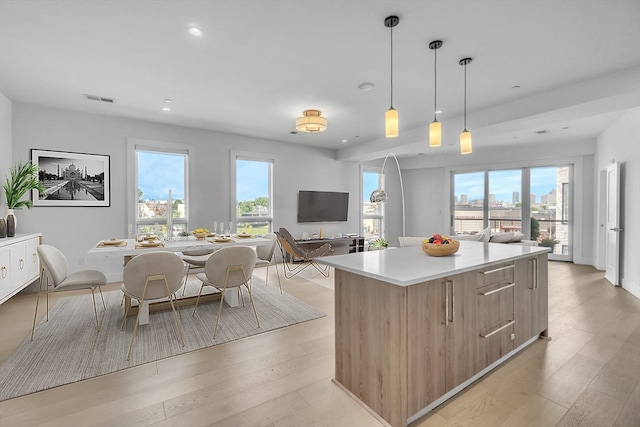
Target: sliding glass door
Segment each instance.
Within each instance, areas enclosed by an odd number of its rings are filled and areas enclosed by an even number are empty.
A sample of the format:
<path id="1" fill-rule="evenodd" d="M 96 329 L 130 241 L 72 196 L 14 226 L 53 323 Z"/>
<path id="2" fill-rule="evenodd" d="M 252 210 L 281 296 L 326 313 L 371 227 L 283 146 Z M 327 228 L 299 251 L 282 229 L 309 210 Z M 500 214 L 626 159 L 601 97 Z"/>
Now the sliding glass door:
<path id="1" fill-rule="evenodd" d="M 460 173 L 453 173 L 452 221 L 451 226 L 453 234 L 475 234 L 488 227 L 492 234 L 503 232 L 522 232 L 526 239 L 536 240 L 539 245 L 552 248 L 550 259 L 572 261 L 571 246 L 572 166 L 557 166 L 483 171 Z"/>

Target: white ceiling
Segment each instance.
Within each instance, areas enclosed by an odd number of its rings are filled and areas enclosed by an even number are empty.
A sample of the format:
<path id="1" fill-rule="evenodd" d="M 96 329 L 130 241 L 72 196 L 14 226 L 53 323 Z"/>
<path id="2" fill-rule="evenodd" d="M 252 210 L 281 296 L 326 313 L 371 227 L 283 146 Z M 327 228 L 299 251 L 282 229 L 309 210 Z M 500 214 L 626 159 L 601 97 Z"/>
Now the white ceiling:
<path id="1" fill-rule="evenodd" d="M 457 62 L 466 56 L 474 59 L 467 67 L 468 127 L 474 135 L 474 151 L 503 144 L 524 144 L 592 138 L 629 108 L 640 105 L 640 2 L 636 0 L 544 0 L 322 1 L 318 0 L 202 1 L 0 0 L 0 91 L 13 101 L 220 131 L 336 150 L 336 158 L 366 160 L 384 155 L 391 145 L 399 155 L 457 150 L 457 135 L 462 129 L 464 69 Z M 382 23 L 388 15 L 398 15 L 400 22 L 394 29 L 394 106 L 400 114 L 400 138 L 384 139 L 384 114 L 390 103 L 390 30 Z M 437 51 L 438 105 L 446 145 L 440 149 L 426 149 L 428 123 L 433 120 L 434 53 L 427 44 L 439 38 L 445 44 Z M 292 135 L 295 120 L 306 109 L 320 109 L 330 126 L 324 133 Z M 198 40 L 186 32 L 188 24 L 198 24 L 205 32 Z M 113 104 L 89 101 L 82 94 L 115 99 Z M 372 82 L 375 90 L 359 91 L 359 83 Z M 173 99 L 170 112 L 160 111 L 166 98 Z"/>

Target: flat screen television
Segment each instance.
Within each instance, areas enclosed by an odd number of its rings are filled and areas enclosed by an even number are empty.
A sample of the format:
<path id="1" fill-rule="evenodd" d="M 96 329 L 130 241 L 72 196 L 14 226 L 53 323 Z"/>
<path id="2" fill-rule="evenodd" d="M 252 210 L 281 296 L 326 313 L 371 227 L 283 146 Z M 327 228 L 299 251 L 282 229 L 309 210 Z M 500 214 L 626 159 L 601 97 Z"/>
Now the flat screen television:
<path id="1" fill-rule="evenodd" d="M 298 223 L 323 222 L 346 222 L 348 219 L 348 211 L 349 193 L 345 192 L 313 191 L 300 190 L 298 194 Z"/>

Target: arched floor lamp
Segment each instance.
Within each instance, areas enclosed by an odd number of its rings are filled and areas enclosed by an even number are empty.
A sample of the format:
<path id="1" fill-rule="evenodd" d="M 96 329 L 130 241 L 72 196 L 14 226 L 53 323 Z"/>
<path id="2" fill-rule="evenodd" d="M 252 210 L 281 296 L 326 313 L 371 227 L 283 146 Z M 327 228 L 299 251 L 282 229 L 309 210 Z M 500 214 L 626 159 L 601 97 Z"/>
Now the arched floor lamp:
<path id="1" fill-rule="evenodd" d="M 397 157 L 392 153 L 388 153 L 385 157 L 382 165 L 381 172 L 381 176 L 384 172 L 384 168 L 387 160 L 389 156 L 392 156 L 395 160 L 397 167 L 399 176 L 401 193 L 402 205 L 402 237 L 405 237 L 406 232 L 405 229 L 405 205 L 403 183 L 400 166 Z M 388 200 L 388 194 L 384 189 L 380 188 L 373 191 L 370 196 L 370 201 L 375 204 L 382 203 L 386 203 Z"/>

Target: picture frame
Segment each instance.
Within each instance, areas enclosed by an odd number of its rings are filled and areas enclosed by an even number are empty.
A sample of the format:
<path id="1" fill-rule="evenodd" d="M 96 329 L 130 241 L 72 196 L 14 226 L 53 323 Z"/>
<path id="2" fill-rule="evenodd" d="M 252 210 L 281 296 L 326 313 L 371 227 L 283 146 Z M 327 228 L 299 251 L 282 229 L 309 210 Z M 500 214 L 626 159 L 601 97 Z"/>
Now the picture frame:
<path id="1" fill-rule="evenodd" d="M 38 190 L 32 190 L 32 198 L 33 206 L 67 206 L 90 207 L 110 207 L 110 156 L 106 155 L 35 149 L 31 149 L 32 164 L 37 165 L 39 178 L 45 188 L 45 193 L 39 194 Z"/>

